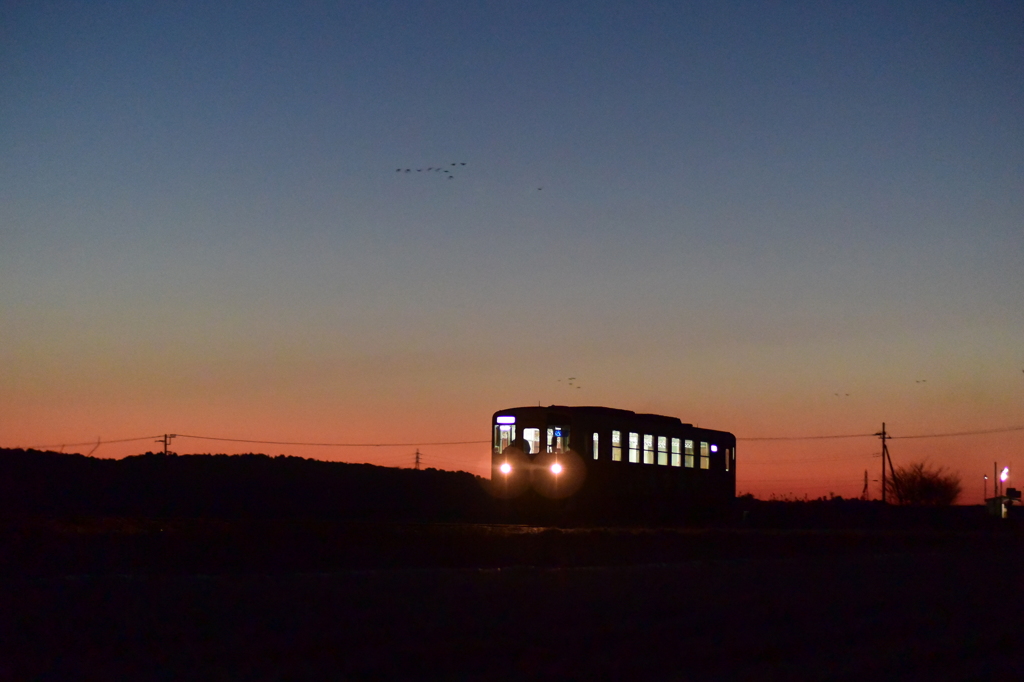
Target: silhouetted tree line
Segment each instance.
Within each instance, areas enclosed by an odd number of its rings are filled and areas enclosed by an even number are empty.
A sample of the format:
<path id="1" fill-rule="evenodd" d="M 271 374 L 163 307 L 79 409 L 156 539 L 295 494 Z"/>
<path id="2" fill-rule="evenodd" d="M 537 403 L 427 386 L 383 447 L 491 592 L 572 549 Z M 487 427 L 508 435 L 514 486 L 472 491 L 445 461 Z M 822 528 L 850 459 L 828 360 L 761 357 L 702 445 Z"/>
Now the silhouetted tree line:
<path id="1" fill-rule="evenodd" d="M 329 462 L 286 456 L 272 457 L 260 454 L 230 455 L 184 455 L 148 453 L 116 460 L 50 452 L 0 449 L 0 513 L 177 517 L 273 518 L 296 517 L 355 520 L 414 520 L 462 521 L 489 520 L 495 506 L 479 478 L 464 472 L 386 468 L 372 465 Z"/>
<path id="2" fill-rule="evenodd" d="M 890 491 L 897 503 L 902 505 L 935 506 L 948 506 L 953 504 L 960 495 L 962 488 L 959 476 L 942 468 L 929 470 L 924 463 L 913 463 L 906 466 L 897 468 L 888 484 Z"/>

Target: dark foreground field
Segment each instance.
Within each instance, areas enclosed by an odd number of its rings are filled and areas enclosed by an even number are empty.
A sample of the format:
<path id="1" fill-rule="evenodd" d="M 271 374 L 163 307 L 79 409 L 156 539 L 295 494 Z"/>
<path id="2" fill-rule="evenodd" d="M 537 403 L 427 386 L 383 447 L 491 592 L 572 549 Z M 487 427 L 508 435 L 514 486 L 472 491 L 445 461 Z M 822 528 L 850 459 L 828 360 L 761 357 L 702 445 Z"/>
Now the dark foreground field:
<path id="1" fill-rule="evenodd" d="M 549 529 L 493 526 L 290 523 L 243 524 L 222 522 L 99 519 L 74 521 L 18 520 L 3 525 L 3 586 L 0 592 L 0 676 L 9 679 L 634 679 L 1012 679 L 1024 669 L 1022 536 L 1012 528 L 957 531 L 917 530 L 894 531 Z"/>

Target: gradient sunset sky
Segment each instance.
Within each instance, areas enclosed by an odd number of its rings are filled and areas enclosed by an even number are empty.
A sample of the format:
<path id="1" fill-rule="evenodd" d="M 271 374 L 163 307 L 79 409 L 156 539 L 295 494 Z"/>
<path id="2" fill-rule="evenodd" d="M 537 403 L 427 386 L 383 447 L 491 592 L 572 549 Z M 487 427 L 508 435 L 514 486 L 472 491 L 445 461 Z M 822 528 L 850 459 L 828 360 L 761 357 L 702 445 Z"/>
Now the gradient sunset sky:
<path id="1" fill-rule="evenodd" d="M 865 468 L 878 479 L 877 438 L 766 442 L 750 438 L 875 433 L 884 421 L 894 437 L 1024 427 L 1024 4 L 1017 2 L 337 2 L 90 2 L 0 2 L 0 447 L 45 446 L 173 433 L 256 440 L 359 443 L 487 441 L 493 411 L 523 404 L 599 405 L 664 414 L 738 435 L 738 490 L 759 495 L 860 495 Z M 965 502 L 978 502 L 993 461 L 1024 467 L 1024 430 L 973 436 L 893 440 L 894 464 L 924 459 L 962 474 Z M 358 448 L 257 445 L 181 438 L 171 445 L 176 452 L 257 452 L 411 466 L 414 447 Z M 488 474 L 489 445 L 421 446 L 425 465 Z M 162 447 L 147 440 L 101 446 L 96 456 L 119 457 Z"/>

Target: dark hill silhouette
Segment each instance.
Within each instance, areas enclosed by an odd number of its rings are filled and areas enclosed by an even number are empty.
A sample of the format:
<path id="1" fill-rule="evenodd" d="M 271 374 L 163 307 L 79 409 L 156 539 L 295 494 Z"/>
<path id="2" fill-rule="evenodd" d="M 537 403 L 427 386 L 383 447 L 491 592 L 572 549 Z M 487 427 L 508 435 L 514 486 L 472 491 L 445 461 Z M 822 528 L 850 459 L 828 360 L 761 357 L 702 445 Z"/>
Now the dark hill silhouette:
<path id="1" fill-rule="evenodd" d="M 0 449 L 0 513 L 177 517 L 252 518 L 313 518 L 347 520 L 466 521 L 489 520 L 495 506 L 478 477 L 462 472 L 386 468 L 372 465 L 329 462 L 287 456 L 206 454 L 184 455 L 147 453 L 118 460 L 99 459 L 81 455 L 29 450 Z"/>
<path id="2" fill-rule="evenodd" d="M 0 515 L 98 516 L 256 520 L 295 519 L 351 522 L 402 522 L 529 523 L 543 525 L 701 525 L 734 524 L 744 528 L 884 528 L 903 527 L 966 528 L 993 524 L 981 507 L 911 508 L 860 500 L 762 501 L 744 495 L 728 509 L 687 508 L 685 499 L 670 496 L 614 494 L 591 490 L 564 501 L 547 500 L 529 490 L 516 500 L 493 499 L 486 490 L 490 482 L 465 472 L 403 469 L 315 460 L 288 456 L 204 454 L 183 455 L 151 453 L 114 460 L 34 450 L 0 449 Z"/>

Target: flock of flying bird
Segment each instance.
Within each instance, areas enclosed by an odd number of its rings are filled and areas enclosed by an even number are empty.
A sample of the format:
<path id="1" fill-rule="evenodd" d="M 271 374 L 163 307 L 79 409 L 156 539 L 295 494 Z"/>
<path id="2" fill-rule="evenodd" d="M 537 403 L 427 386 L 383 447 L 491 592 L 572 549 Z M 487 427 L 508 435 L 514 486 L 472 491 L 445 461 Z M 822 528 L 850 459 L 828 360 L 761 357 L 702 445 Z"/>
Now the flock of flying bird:
<path id="1" fill-rule="evenodd" d="M 454 179 L 454 175 L 447 169 L 439 166 L 437 167 L 429 167 L 425 169 L 419 168 L 414 170 L 419 173 L 424 172 L 430 172 L 448 174 L 443 176 L 449 179 Z M 402 173 L 410 173 L 415 169 L 405 168 L 397 168 L 395 172 Z M 458 163 L 451 163 L 450 166 L 454 167 L 463 166 L 467 166 L 466 162 L 460 162 Z"/>
<path id="2" fill-rule="evenodd" d="M 396 168 L 396 173 L 410 173 L 414 171 L 418 173 L 442 173 L 441 177 L 445 177 L 448 179 L 454 179 L 454 174 L 447 168 L 440 166 L 435 167 L 419 168 L 414 169 L 410 168 Z M 456 168 L 467 166 L 467 162 L 454 162 L 449 165 Z M 540 186 L 536 188 L 539 192 L 544 187 Z"/>

